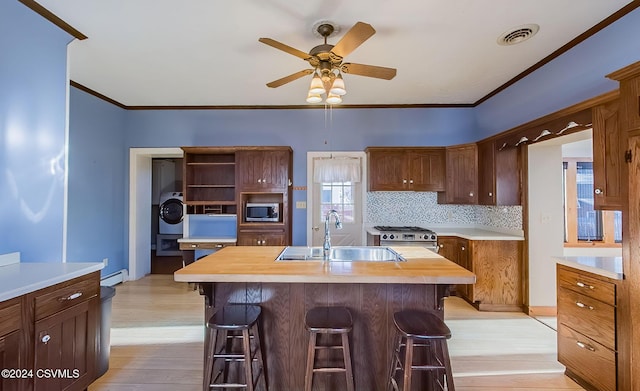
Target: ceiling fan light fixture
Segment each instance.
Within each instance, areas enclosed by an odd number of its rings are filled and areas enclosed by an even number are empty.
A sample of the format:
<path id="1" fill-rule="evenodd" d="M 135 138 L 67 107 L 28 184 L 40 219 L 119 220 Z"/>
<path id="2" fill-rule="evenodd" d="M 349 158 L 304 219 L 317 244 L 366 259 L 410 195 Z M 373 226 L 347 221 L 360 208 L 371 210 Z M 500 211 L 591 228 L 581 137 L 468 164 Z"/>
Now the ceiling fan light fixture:
<path id="1" fill-rule="evenodd" d="M 322 102 L 322 98 L 320 94 L 315 94 L 309 93 L 306 99 L 307 102 L 310 103 L 318 103 Z"/>
<path id="2" fill-rule="evenodd" d="M 334 94 L 340 96 L 344 95 L 347 93 L 344 81 L 340 73 L 338 73 L 338 75 L 334 78 L 330 91 L 331 94 Z"/>
<path id="3" fill-rule="evenodd" d="M 342 99 L 340 95 L 329 93 L 327 98 L 326 99 L 326 103 L 331 104 L 338 104 L 342 103 Z"/>
<path id="4" fill-rule="evenodd" d="M 326 91 L 324 87 L 323 83 L 317 72 L 315 72 L 310 85 L 309 92 L 309 94 L 318 94 L 316 95 L 324 94 Z"/>

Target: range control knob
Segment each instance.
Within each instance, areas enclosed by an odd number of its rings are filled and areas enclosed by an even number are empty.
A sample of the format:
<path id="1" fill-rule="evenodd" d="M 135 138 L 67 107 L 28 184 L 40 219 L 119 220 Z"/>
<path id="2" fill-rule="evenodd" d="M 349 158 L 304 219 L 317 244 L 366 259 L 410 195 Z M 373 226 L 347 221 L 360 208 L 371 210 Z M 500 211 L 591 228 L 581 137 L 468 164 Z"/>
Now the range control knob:
<path id="1" fill-rule="evenodd" d="M 382 237 L 382 239 L 387 239 L 388 235 L 387 234 L 383 234 Z"/>
<path id="2" fill-rule="evenodd" d="M 434 234 L 432 234 L 431 237 L 432 240 L 436 240 L 436 235 Z"/>
<path id="3" fill-rule="evenodd" d="M 390 235 L 389 236 L 390 239 L 394 239 L 396 237 L 392 234 Z"/>

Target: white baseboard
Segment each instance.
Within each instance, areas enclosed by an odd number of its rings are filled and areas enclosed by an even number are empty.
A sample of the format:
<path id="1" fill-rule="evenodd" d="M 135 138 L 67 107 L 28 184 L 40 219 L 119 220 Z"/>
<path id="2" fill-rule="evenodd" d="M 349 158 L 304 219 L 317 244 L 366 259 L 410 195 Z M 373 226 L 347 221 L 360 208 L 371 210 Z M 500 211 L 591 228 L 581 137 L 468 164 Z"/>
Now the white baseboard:
<path id="1" fill-rule="evenodd" d="M 127 269 L 123 269 L 115 273 L 105 277 L 101 279 L 101 285 L 104 286 L 113 286 L 128 280 L 129 278 Z"/>

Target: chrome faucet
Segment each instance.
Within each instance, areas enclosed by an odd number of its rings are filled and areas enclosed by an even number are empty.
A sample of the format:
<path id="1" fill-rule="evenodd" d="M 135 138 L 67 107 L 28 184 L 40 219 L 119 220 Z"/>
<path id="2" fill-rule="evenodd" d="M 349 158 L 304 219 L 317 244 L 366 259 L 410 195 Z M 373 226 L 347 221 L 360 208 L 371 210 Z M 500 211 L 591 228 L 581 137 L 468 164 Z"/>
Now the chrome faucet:
<path id="1" fill-rule="evenodd" d="M 338 214 L 337 210 L 330 210 L 327 214 L 325 220 L 325 229 L 323 249 L 323 259 L 328 261 L 329 257 L 331 248 L 330 235 L 329 224 L 331 216 L 333 215 L 335 219 L 335 225 L 337 229 L 342 229 L 342 223 Z"/>

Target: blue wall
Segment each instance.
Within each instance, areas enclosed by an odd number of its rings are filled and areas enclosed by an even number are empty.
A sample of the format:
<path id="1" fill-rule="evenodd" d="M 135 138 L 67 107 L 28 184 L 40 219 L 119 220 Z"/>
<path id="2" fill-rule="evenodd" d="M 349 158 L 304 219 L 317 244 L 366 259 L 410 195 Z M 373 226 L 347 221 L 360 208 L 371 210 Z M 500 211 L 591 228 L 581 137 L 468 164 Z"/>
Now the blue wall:
<path id="1" fill-rule="evenodd" d="M 126 251 L 123 244 L 125 240 L 126 224 L 123 220 L 127 187 L 124 179 L 129 167 L 125 165 L 127 150 L 123 148 L 125 128 L 125 110 L 73 88 L 70 91 L 69 136 L 68 223 L 67 258 L 68 262 L 96 262 L 108 257 L 109 263 L 102 271 L 102 275 L 108 275 L 125 267 L 124 263 Z"/>
<path id="2" fill-rule="evenodd" d="M 0 253 L 20 251 L 23 261 L 61 262 L 63 255 L 64 193 L 66 170 L 65 163 L 66 95 L 68 88 L 66 69 L 66 46 L 71 39 L 69 35 L 17 1 L 0 1 L 0 206 Z"/>

